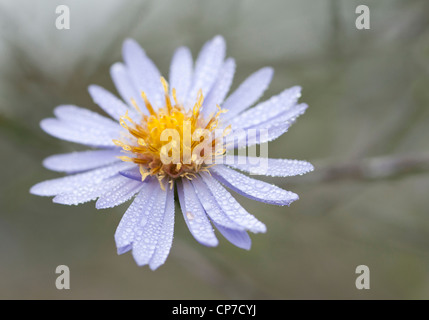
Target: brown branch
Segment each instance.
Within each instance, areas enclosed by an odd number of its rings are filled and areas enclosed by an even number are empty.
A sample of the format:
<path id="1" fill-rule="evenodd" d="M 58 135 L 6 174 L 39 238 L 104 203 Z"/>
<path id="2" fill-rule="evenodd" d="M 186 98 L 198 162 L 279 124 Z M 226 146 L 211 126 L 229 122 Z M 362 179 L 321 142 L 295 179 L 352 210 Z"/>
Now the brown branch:
<path id="1" fill-rule="evenodd" d="M 356 180 L 374 180 L 396 178 L 404 175 L 429 171 L 429 154 L 419 154 L 421 155 L 390 156 L 369 158 L 342 164 L 334 164 L 323 166 L 316 166 L 315 172 L 310 175 L 306 181 L 310 180 L 313 182 L 324 182 L 351 179 Z"/>

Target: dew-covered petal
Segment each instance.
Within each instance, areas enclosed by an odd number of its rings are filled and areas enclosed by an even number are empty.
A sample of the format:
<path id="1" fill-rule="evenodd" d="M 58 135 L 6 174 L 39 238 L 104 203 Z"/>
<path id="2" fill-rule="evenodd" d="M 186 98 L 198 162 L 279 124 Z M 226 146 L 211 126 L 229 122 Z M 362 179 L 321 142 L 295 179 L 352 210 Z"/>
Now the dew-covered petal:
<path id="1" fill-rule="evenodd" d="M 84 108 L 79 107 L 74 105 L 60 105 L 55 108 L 54 111 L 55 116 L 64 123 L 71 125 L 74 127 L 78 126 L 83 127 L 86 129 L 94 128 L 102 130 L 103 129 L 107 131 L 112 130 L 119 131 L 121 128 L 119 124 L 111 119 L 103 116 L 97 113 Z"/>
<path id="2" fill-rule="evenodd" d="M 301 175 L 313 171 L 314 169 L 313 165 L 308 162 L 300 160 L 261 158 L 257 157 L 235 156 L 226 155 L 224 163 L 231 167 L 256 175 L 262 175 L 283 177 Z"/>
<path id="3" fill-rule="evenodd" d="M 229 188 L 242 195 L 254 200 L 276 205 L 289 205 L 294 201 L 298 200 L 298 195 L 292 192 L 284 190 L 274 185 L 269 184 L 265 182 L 253 179 L 223 165 L 216 165 L 210 169 L 212 173 L 212 175 Z"/>
<path id="4" fill-rule="evenodd" d="M 119 124 L 108 118 L 102 116 L 95 112 L 72 105 L 62 105 L 55 108 L 54 113 L 58 119 L 54 119 L 50 118 L 42 120 L 40 124 L 43 130 L 55 137 L 69 141 L 93 146 L 106 147 L 115 146 L 111 139 L 116 139 L 121 129 Z"/>
<path id="5" fill-rule="evenodd" d="M 230 242 L 234 245 L 242 249 L 249 250 L 250 250 L 251 246 L 251 239 L 246 231 L 232 229 L 226 228 L 222 226 L 215 223 L 214 224 L 220 233 Z"/>
<path id="6" fill-rule="evenodd" d="M 137 104 L 142 112 L 148 114 L 148 110 L 144 107 L 145 105 L 140 93 L 133 82 L 126 67 L 123 63 L 117 62 L 111 66 L 110 71 L 111 77 L 113 81 L 118 92 L 125 103 L 129 106 L 130 117 L 137 120 L 141 116 L 136 112 L 135 107 L 132 103 L 133 98 Z"/>
<path id="7" fill-rule="evenodd" d="M 219 74 L 213 86 L 210 90 L 208 94 L 203 103 L 203 111 L 206 116 L 218 111 L 216 106 L 221 104 L 229 90 L 233 80 L 236 65 L 234 59 L 230 58 L 225 61 L 225 62 L 220 70 Z"/>
<path id="8" fill-rule="evenodd" d="M 60 120 L 52 118 L 45 118 L 40 123 L 41 128 L 47 133 L 57 138 L 68 141 L 95 147 L 116 147 L 112 140 L 117 138 L 119 134 L 119 130 L 104 130 L 93 127 L 71 125 Z"/>
<path id="9" fill-rule="evenodd" d="M 186 105 L 191 108 L 196 101 L 198 91 L 201 89 L 204 96 L 206 96 L 214 83 L 224 60 L 226 48 L 225 40 L 220 36 L 216 36 L 205 44 L 201 50 L 197 58 L 191 86 L 189 91 Z"/>
<path id="10" fill-rule="evenodd" d="M 265 101 L 246 111 L 232 119 L 229 122 L 233 128 L 245 128 L 257 125 L 265 122 L 271 119 L 276 119 L 276 117 L 280 117 L 293 108 L 301 95 L 301 87 L 297 86 L 285 90 L 278 95 L 276 95 Z"/>
<path id="11" fill-rule="evenodd" d="M 135 194 L 139 192 L 142 187 L 144 182 L 132 180 L 121 176 L 125 180 L 122 185 L 118 185 L 110 189 L 106 192 L 101 195 L 100 196 L 96 203 L 96 209 L 102 209 L 109 208 L 117 206 L 127 201 L 132 198 Z"/>
<path id="12" fill-rule="evenodd" d="M 291 125 L 295 122 L 297 118 L 304 113 L 308 106 L 305 104 L 299 104 L 284 114 L 253 126 L 251 126 L 244 128 L 236 128 L 224 138 L 227 150 L 248 146 L 265 143 L 276 139 L 287 131 Z"/>
<path id="13" fill-rule="evenodd" d="M 53 155 L 48 157 L 43 161 L 43 165 L 48 169 L 55 171 L 66 172 L 68 173 L 79 172 L 97 168 L 103 166 L 119 161 L 121 161 L 116 157 L 121 155 L 120 150 L 118 149 L 108 149 L 106 150 L 93 150 Z"/>
<path id="14" fill-rule="evenodd" d="M 216 199 L 218 203 L 221 208 L 228 216 L 231 220 L 235 222 L 239 225 L 255 233 L 266 232 L 266 226 L 243 208 L 232 196 L 224 187 L 222 187 L 218 181 L 207 173 L 203 171 L 200 175 Z"/>
<path id="15" fill-rule="evenodd" d="M 172 93 L 173 87 L 176 91 L 176 95 L 177 99 L 180 104 L 184 104 L 188 94 L 190 87 L 192 79 L 193 65 L 192 55 L 190 51 L 187 47 L 179 47 L 175 52 L 171 61 L 169 77 L 170 93 Z"/>
<path id="16" fill-rule="evenodd" d="M 35 185 L 30 189 L 30 193 L 41 196 L 52 196 L 72 191 L 73 190 L 89 184 L 97 184 L 113 176 L 122 170 L 126 170 L 130 167 L 129 163 L 121 162 L 82 173 L 49 180 L 41 182 Z"/>
<path id="17" fill-rule="evenodd" d="M 148 58 L 144 50 L 139 45 L 137 42 L 131 39 L 124 40 L 123 49 L 123 57 L 129 73 L 138 91 L 144 91 L 148 98 L 155 108 L 162 107 L 164 104 L 164 91 L 160 80 L 161 74 L 151 59 Z"/>
<path id="18" fill-rule="evenodd" d="M 268 87 L 271 81 L 274 72 L 272 68 L 268 67 L 264 67 L 251 75 L 228 97 L 222 105 L 222 108 L 226 109 L 229 111 L 223 115 L 223 119 L 231 119 L 241 112 L 248 108 L 252 105 L 261 97 L 264 92 Z"/>
<path id="19" fill-rule="evenodd" d="M 128 182 L 126 178 L 116 173 L 115 175 L 101 182 L 97 183 L 90 183 L 66 192 L 61 193 L 54 197 L 53 202 L 65 205 L 76 205 L 84 203 L 90 201 L 94 200 L 103 194 L 113 189 L 120 188 L 124 186 Z"/>
<path id="20" fill-rule="evenodd" d="M 131 116 L 135 116 L 135 112 L 127 107 L 125 103 L 110 92 L 103 88 L 97 85 L 90 85 L 88 90 L 94 102 L 104 110 L 108 114 L 115 120 L 119 120 L 121 116 L 125 115 L 128 112 Z"/>
<path id="21" fill-rule="evenodd" d="M 208 246 L 216 246 L 218 242 L 211 224 L 190 182 L 186 179 L 182 179 L 182 181 L 177 183 L 180 206 L 186 223 L 190 231 L 196 240 L 202 244 Z"/>
<path id="22" fill-rule="evenodd" d="M 135 165 L 135 166 L 129 169 L 120 171 L 119 173 L 125 177 L 138 181 L 142 181 L 142 177 L 138 165 Z"/>
<path id="23" fill-rule="evenodd" d="M 135 260 L 138 265 L 141 266 L 148 264 L 154 254 L 161 232 L 166 206 L 167 194 L 166 190 L 158 188 L 153 195 L 154 199 L 155 199 L 150 214 L 141 229 L 136 231 L 135 237 L 134 239 L 132 253 Z"/>
<path id="24" fill-rule="evenodd" d="M 231 220 L 223 211 L 220 207 L 213 195 L 204 182 L 199 178 L 194 178 L 191 183 L 194 187 L 195 192 L 203 207 L 207 214 L 213 222 L 217 224 L 227 228 L 241 230 L 245 229 Z"/>
<path id="25" fill-rule="evenodd" d="M 137 230 L 141 230 L 147 220 L 151 213 L 150 211 L 154 200 L 153 194 L 159 189 L 159 183 L 154 179 L 142 184 L 142 188 L 136 197 L 123 216 L 115 232 L 115 240 L 118 252 L 119 255 L 130 250 Z M 141 219 L 144 215 L 145 219 Z M 143 222 L 143 226 L 142 226 L 141 222 Z"/>
<path id="26" fill-rule="evenodd" d="M 287 125 L 290 127 L 296 121 L 298 117 L 305 113 L 305 112 L 308 107 L 308 105 L 304 103 L 296 105 L 290 109 L 279 115 L 275 115 L 267 120 L 262 122 L 262 120 L 254 125 L 249 125 L 248 129 L 249 128 L 256 129 L 258 130 L 264 128 L 268 128 L 269 130 L 273 127 L 280 125 Z"/>
<path id="27" fill-rule="evenodd" d="M 175 216 L 174 212 L 175 208 L 174 197 L 174 187 L 171 189 L 167 187 L 167 202 L 161 229 L 160 233 L 155 251 L 149 263 L 149 267 L 153 270 L 157 269 L 160 266 L 165 262 L 169 254 L 172 244 L 173 240 L 174 226 Z"/>

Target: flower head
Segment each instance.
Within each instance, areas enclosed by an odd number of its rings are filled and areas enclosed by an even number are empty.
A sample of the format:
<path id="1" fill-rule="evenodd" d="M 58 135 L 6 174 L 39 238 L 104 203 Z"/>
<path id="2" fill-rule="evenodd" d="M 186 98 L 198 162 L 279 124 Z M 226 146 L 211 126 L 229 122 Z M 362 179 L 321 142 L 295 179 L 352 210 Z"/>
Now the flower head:
<path id="1" fill-rule="evenodd" d="M 270 141 L 285 133 L 297 117 L 305 112 L 307 104 L 296 104 L 300 94 L 300 87 L 293 87 L 251 108 L 269 85 L 273 72 L 271 68 L 263 68 L 249 76 L 235 91 L 226 98 L 233 78 L 235 63 L 232 58 L 225 59 L 225 43 L 223 37 L 217 36 L 204 45 L 194 65 L 189 49 L 182 47 L 176 50 L 172 60 L 168 83 L 137 43 L 132 40 L 125 40 L 123 48 L 124 63 L 115 63 L 111 69 L 111 75 L 122 100 L 99 86 L 91 85 L 89 91 L 93 99 L 113 120 L 88 110 L 70 105 L 58 106 L 54 111 L 56 118 L 43 119 L 40 126 L 48 133 L 61 139 L 97 148 L 93 150 L 50 156 L 43 163 L 48 169 L 68 173 L 65 177 L 41 182 L 31 188 L 31 193 L 43 196 L 53 196 L 56 203 L 74 205 L 97 199 L 96 205 L 98 209 L 116 206 L 134 197 L 133 201 L 123 216 L 115 234 L 118 254 L 131 250 L 138 265 L 149 265 L 151 269 L 156 269 L 165 262 L 172 246 L 175 216 L 174 203 L 176 190 L 185 222 L 195 239 L 206 246 L 216 246 L 218 242 L 212 224 L 230 242 L 243 249 L 250 249 L 251 241 L 246 231 L 257 233 L 266 231 L 265 225 L 244 209 L 223 186 L 254 200 L 277 205 L 288 205 L 299 198 L 296 194 L 239 173 L 236 169 L 249 173 L 276 176 L 289 176 L 303 174 L 313 170 L 313 165 L 304 161 L 230 155 L 227 151 L 239 147 L 249 147 Z"/>

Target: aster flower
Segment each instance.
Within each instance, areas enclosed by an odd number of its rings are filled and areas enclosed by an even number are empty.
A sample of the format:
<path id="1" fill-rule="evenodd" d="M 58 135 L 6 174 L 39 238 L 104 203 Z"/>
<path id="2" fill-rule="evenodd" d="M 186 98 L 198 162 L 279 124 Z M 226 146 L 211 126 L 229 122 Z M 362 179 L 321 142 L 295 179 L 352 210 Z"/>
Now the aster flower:
<path id="1" fill-rule="evenodd" d="M 223 186 L 251 199 L 277 205 L 288 205 L 299 198 L 296 194 L 247 176 L 234 169 L 249 173 L 283 177 L 303 174 L 313 170 L 313 166 L 305 161 L 278 159 L 266 159 L 264 167 L 259 165 L 260 158 L 232 155 L 227 152 L 241 146 L 250 146 L 270 141 L 285 133 L 297 117 L 305 112 L 307 105 L 296 103 L 300 96 L 300 87 L 292 87 L 250 109 L 262 95 L 270 83 L 273 73 L 272 68 L 263 68 L 249 76 L 236 90 L 225 99 L 233 79 L 236 64 L 232 58 L 225 59 L 225 42 L 221 36 L 216 36 L 202 47 L 194 66 L 190 50 L 184 47 L 177 49 L 172 59 L 168 83 L 142 49 L 135 41 L 128 39 L 123 44 L 124 63 L 116 63 L 111 68 L 111 75 L 121 99 L 97 85 L 91 85 L 88 90 L 92 98 L 112 119 L 73 105 L 62 105 L 54 108 L 55 117 L 41 120 L 41 128 L 54 137 L 95 148 L 90 150 L 50 156 L 42 162 L 47 169 L 67 173 L 67 176 L 38 183 L 29 192 L 42 196 L 54 196 L 53 202 L 68 205 L 75 205 L 95 200 L 97 209 L 114 207 L 134 197 L 116 230 L 115 239 L 119 255 L 130 250 L 139 266 L 148 264 L 153 271 L 165 262 L 172 246 L 175 215 L 175 190 L 186 223 L 194 238 L 202 244 L 211 247 L 219 244 L 213 226 L 231 243 L 243 249 L 250 249 L 251 241 L 247 231 L 258 233 L 266 231 L 266 226 L 243 208 Z"/>

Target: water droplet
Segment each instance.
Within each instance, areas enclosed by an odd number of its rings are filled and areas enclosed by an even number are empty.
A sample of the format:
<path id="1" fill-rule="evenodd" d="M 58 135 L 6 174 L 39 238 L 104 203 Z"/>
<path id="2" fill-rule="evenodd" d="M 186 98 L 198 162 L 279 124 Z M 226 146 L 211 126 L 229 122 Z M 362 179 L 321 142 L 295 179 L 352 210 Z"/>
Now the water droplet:
<path id="1" fill-rule="evenodd" d="M 193 220 L 194 219 L 194 215 L 190 212 L 187 212 L 186 215 L 189 220 Z"/>

